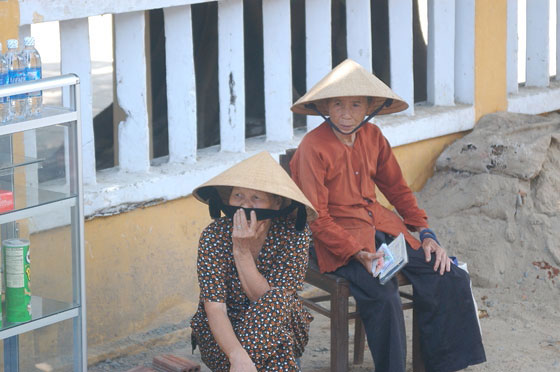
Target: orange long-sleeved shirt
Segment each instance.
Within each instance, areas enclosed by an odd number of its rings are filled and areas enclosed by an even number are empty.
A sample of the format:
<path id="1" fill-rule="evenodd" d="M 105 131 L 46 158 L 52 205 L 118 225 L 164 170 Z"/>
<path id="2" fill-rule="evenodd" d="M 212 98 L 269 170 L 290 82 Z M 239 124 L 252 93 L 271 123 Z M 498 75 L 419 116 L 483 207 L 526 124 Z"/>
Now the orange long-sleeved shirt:
<path id="1" fill-rule="evenodd" d="M 331 272 L 344 265 L 360 250 L 375 251 L 375 229 L 379 230 L 395 236 L 403 232 L 408 243 L 415 249 L 420 248 L 420 242 L 409 233 L 405 225 L 428 227 L 426 212 L 418 207 L 416 199 L 403 177 L 401 170 L 389 144 L 377 126 L 368 123 L 357 131 L 353 146 L 347 146 L 338 139 L 328 124 L 325 122 L 304 137 L 290 164 L 292 177 L 319 213 L 319 217 L 310 224 L 319 267 L 322 272 Z M 375 187 L 376 185 L 403 218 L 379 204 L 376 199 Z"/>

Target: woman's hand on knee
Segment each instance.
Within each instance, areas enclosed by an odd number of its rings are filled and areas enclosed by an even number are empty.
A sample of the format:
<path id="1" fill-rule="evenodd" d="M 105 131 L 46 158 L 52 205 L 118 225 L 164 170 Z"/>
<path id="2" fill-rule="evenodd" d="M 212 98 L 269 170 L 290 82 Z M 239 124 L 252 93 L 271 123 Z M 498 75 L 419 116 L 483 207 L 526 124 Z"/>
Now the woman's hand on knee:
<path id="1" fill-rule="evenodd" d="M 451 261 L 448 256 L 446 251 L 432 238 L 427 238 L 423 240 L 422 245 L 425 254 L 426 262 L 431 262 L 431 254 L 434 253 L 435 259 L 434 267 L 434 271 L 439 271 L 440 275 L 443 275 L 445 272 L 449 272 L 451 268 Z"/>
<path id="2" fill-rule="evenodd" d="M 243 348 L 238 351 L 233 352 L 229 357 L 230 365 L 230 372 L 258 372 L 253 362 L 246 351 Z"/>

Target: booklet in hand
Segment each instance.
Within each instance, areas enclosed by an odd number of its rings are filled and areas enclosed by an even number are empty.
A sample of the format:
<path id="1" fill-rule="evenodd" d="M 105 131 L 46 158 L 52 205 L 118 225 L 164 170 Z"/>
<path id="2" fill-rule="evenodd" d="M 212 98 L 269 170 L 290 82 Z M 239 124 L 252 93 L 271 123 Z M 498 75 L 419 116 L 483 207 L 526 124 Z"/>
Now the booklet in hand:
<path id="1" fill-rule="evenodd" d="M 384 262 L 382 268 L 377 268 L 377 258 L 372 265 L 372 272 L 374 277 L 379 277 L 381 284 L 385 284 L 399 271 L 408 263 L 408 257 L 406 247 L 406 242 L 402 233 L 401 233 L 388 245 L 383 243 L 378 250 L 384 253 Z"/>

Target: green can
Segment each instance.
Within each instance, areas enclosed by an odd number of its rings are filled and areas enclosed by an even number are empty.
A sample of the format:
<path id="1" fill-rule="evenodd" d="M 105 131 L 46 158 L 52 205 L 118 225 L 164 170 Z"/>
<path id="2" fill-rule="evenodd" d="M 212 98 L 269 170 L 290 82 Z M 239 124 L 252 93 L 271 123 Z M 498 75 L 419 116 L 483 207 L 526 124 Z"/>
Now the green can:
<path id="1" fill-rule="evenodd" d="M 7 239 L 2 242 L 5 275 L 6 295 L 5 293 L 6 315 L 7 322 L 25 322 L 31 320 L 31 302 L 30 279 L 30 259 L 29 240 L 16 238 L 14 239 Z"/>

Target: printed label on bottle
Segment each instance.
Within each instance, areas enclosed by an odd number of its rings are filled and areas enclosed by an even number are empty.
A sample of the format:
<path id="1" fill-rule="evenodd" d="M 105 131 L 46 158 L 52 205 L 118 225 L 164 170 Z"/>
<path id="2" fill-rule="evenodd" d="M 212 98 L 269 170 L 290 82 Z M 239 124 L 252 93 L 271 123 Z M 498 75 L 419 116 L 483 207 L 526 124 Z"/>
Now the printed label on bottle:
<path id="1" fill-rule="evenodd" d="M 10 247 L 5 250 L 6 278 L 6 286 L 12 288 L 21 288 L 25 286 L 24 277 L 24 247 Z"/>
<path id="2" fill-rule="evenodd" d="M 40 67 L 34 67 L 30 68 L 26 68 L 26 80 L 28 81 L 37 80 L 42 78 L 42 71 Z M 29 98 L 30 97 L 38 97 L 42 96 L 42 91 L 35 91 L 33 92 L 28 93 Z"/>
<path id="3" fill-rule="evenodd" d="M 31 68 L 27 68 L 26 71 L 26 78 L 28 81 L 41 79 L 42 77 L 42 73 L 41 68 L 37 67 L 33 67 Z"/>
<path id="4" fill-rule="evenodd" d="M 14 84 L 27 81 L 26 80 L 26 76 L 25 71 L 24 69 L 19 69 L 15 70 L 10 70 L 9 73 L 9 84 Z M 17 95 L 11 96 L 11 98 L 16 99 L 22 99 L 26 98 L 26 94 L 21 94 Z"/>
<path id="5" fill-rule="evenodd" d="M 8 85 L 9 81 L 9 77 L 7 73 L 3 73 L 5 74 L 0 74 L 0 86 L 4 85 Z M 0 97 L 0 103 L 4 103 L 8 101 L 8 97 Z"/>

